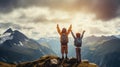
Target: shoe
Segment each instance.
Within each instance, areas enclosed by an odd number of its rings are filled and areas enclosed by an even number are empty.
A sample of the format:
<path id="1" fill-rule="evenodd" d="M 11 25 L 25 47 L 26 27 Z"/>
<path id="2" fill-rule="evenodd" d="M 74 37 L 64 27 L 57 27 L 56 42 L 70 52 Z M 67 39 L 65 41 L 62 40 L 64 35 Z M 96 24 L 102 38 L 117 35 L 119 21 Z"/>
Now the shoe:
<path id="1" fill-rule="evenodd" d="M 81 61 L 77 61 L 77 63 L 81 63 Z"/>
<path id="2" fill-rule="evenodd" d="M 67 55 L 66 58 L 67 59 L 68 59 Z"/>

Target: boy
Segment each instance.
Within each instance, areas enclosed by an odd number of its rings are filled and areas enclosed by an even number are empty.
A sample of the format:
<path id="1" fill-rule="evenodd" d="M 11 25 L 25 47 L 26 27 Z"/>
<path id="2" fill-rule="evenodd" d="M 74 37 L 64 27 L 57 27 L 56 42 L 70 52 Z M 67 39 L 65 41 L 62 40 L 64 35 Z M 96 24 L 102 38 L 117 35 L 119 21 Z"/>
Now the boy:
<path id="1" fill-rule="evenodd" d="M 76 33 L 76 38 L 73 32 L 71 30 L 71 33 L 74 39 L 74 44 L 76 47 L 76 54 L 77 62 L 81 62 L 81 52 L 82 40 L 83 36 L 85 32 L 85 31 L 82 32 L 82 36 L 81 33 Z"/>

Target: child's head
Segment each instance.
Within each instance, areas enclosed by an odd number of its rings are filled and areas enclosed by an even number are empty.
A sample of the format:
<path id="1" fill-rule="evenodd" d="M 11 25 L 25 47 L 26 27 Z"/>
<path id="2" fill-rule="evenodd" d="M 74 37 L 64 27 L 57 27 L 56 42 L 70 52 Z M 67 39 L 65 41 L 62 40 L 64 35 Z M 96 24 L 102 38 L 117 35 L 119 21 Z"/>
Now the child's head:
<path id="1" fill-rule="evenodd" d="M 62 31 L 62 33 L 66 33 L 66 28 L 63 28 Z"/>
<path id="2" fill-rule="evenodd" d="M 80 33 L 76 33 L 76 37 L 78 38 L 82 35 Z"/>

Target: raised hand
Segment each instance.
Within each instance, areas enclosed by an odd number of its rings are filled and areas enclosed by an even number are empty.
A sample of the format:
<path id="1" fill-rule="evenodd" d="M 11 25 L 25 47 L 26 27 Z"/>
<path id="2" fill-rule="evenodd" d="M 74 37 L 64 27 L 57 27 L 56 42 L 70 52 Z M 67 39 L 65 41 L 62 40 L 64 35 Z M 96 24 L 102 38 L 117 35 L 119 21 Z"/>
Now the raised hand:
<path id="1" fill-rule="evenodd" d="M 61 31 L 58 24 L 57 25 L 57 30 L 60 35 L 61 33 Z"/>
<path id="2" fill-rule="evenodd" d="M 86 32 L 84 29 L 83 32 Z"/>
<path id="3" fill-rule="evenodd" d="M 68 30 L 67 34 L 69 34 L 71 32 L 72 28 L 72 24 L 71 24 Z"/>
<path id="4" fill-rule="evenodd" d="M 72 29 L 72 23 L 69 28 L 69 31 L 73 30 Z"/>
<path id="5" fill-rule="evenodd" d="M 72 29 L 72 23 L 70 26 L 70 29 Z"/>
<path id="6" fill-rule="evenodd" d="M 59 27 L 59 24 L 57 24 L 57 27 Z"/>

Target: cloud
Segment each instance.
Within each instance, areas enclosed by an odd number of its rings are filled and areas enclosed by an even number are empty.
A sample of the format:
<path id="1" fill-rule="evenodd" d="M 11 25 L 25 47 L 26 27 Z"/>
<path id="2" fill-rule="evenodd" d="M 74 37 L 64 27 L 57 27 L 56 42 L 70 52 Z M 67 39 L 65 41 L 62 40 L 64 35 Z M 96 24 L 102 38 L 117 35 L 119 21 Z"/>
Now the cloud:
<path id="1" fill-rule="evenodd" d="M 79 12 L 83 10 L 87 11 L 88 12 L 96 14 L 96 19 L 109 20 L 119 16 L 120 14 L 120 0 L 0 0 L 0 10 L 1 10 L 0 12 L 4 13 L 8 13 L 16 9 L 21 8 L 31 8 L 33 6 L 46 8 L 50 8 L 52 10 L 60 10 L 70 12 Z"/>
<path id="2" fill-rule="evenodd" d="M 20 30 L 22 29 L 26 29 L 29 30 L 34 28 L 32 27 L 21 26 L 20 24 L 16 24 L 9 22 L 7 23 L 0 23 L 0 27 L 1 29 L 5 29 L 12 28 Z"/>
<path id="3" fill-rule="evenodd" d="M 0 17 L 0 22 L 8 22 L 21 23 L 21 24 L 26 23 L 46 23 L 53 22 L 51 23 L 58 22 L 63 22 L 61 23 L 65 22 L 69 22 L 71 20 L 69 16 L 66 12 L 58 11 L 54 11 L 52 12 L 48 10 L 50 9 L 43 8 L 33 7 L 32 9 L 30 8 L 22 9 L 24 8 L 16 10 L 15 10 L 12 12 L 8 14 L 2 14 Z"/>
<path id="4" fill-rule="evenodd" d="M 59 0 L 0 0 L 0 8 L 2 11 L 0 12 L 5 13 L 10 12 L 15 9 L 20 8 L 27 8 L 33 6 L 42 7 L 46 7 L 55 8 L 56 10 L 57 7 L 62 8 L 61 6 L 65 4 L 65 2 L 64 1 L 66 0 L 61 1 Z"/>
<path id="5" fill-rule="evenodd" d="M 103 29 L 95 27 L 90 27 L 90 34 L 108 34 L 112 31 L 110 31 Z"/>
<path id="6" fill-rule="evenodd" d="M 120 12 L 118 12 L 120 6 L 120 0 L 78 0 L 77 5 L 82 7 L 80 8 L 81 10 L 83 6 L 85 8 L 83 9 L 89 12 L 93 12 L 92 13 L 96 14 L 96 19 L 109 20 L 114 18 L 118 16 L 118 13 L 120 13 Z"/>
<path id="7" fill-rule="evenodd" d="M 14 10 L 15 7 L 16 9 L 18 1 L 16 0 L 0 0 L 0 12 L 5 13 L 12 12 L 10 11 Z"/>
<path id="8" fill-rule="evenodd" d="M 21 27 L 19 25 L 8 22 L 9 23 L 0 23 L 0 28 L 6 29 L 10 27 L 15 27 L 13 28 L 20 29 Z"/>
<path id="9" fill-rule="evenodd" d="M 41 23 L 45 22 L 44 23 L 52 22 L 57 23 L 55 22 L 60 22 L 64 23 L 65 22 L 69 22 L 70 19 L 65 19 L 57 18 L 51 19 L 47 19 L 47 17 L 41 16 L 39 17 L 37 17 L 31 20 L 31 22 L 38 22 L 36 23 L 43 22 Z"/>

